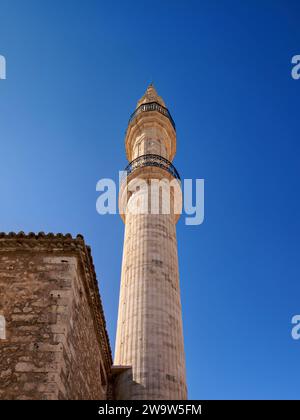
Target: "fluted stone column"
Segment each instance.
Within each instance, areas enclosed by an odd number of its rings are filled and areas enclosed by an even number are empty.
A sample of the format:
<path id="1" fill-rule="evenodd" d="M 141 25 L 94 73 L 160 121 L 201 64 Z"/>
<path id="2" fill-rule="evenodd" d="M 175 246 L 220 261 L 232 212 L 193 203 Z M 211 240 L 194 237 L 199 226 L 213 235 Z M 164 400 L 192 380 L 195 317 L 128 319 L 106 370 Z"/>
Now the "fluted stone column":
<path id="1" fill-rule="evenodd" d="M 179 217 L 177 209 L 181 207 L 181 192 L 177 172 L 172 172 L 169 165 L 174 156 L 176 148 L 176 136 L 174 124 L 169 114 L 165 112 L 164 103 L 151 84 L 144 97 L 139 101 L 136 114 L 129 124 L 126 137 L 126 147 L 128 160 L 138 159 L 130 168 L 129 174 L 120 191 L 119 206 L 125 225 L 125 230 L 118 320 L 114 366 L 129 367 L 118 374 L 115 381 L 115 399 L 187 399 L 184 352 L 179 280 L 176 232 L 176 223 Z M 152 180 L 160 181 L 161 192 L 159 196 L 151 194 L 150 188 Z M 140 106 L 155 102 L 158 106 L 153 109 L 146 107 L 139 113 Z M 134 212 L 137 204 L 145 203 L 146 211 Z M 170 192 L 170 212 L 164 195 L 164 191 Z M 154 204 L 158 204 L 155 214 L 151 214 Z M 175 187 L 168 190 L 168 181 L 173 183 Z M 142 184 L 136 188 L 136 184 L 140 179 Z"/>

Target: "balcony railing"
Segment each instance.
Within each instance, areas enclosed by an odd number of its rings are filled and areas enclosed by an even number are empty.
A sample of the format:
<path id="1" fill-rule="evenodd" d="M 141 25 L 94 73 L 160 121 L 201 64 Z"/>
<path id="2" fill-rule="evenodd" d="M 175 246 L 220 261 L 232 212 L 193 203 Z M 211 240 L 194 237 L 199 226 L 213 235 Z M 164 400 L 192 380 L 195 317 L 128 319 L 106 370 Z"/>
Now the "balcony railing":
<path id="1" fill-rule="evenodd" d="M 165 170 L 169 173 L 175 178 L 179 180 L 180 180 L 180 176 L 178 172 L 172 163 L 166 159 L 159 155 L 153 154 L 147 154 L 138 157 L 131 162 L 129 164 L 125 169 L 125 172 L 127 172 L 127 176 L 136 170 L 136 169 L 147 166 L 152 166 L 161 168 Z"/>
<path id="2" fill-rule="evenodd" d="M 144 112 L 153 111 L 157 111 L 159 112 L 169 119 L 175 131 L 176 129 L 175 123 L 170 113 L 167 108 L 163 107 L 163 106 L 156 102 L 149 102 L 151 103 L 146 103 L 139 106 L 131 116 L 129 120 L 129 125 L 140 113 Z"/>

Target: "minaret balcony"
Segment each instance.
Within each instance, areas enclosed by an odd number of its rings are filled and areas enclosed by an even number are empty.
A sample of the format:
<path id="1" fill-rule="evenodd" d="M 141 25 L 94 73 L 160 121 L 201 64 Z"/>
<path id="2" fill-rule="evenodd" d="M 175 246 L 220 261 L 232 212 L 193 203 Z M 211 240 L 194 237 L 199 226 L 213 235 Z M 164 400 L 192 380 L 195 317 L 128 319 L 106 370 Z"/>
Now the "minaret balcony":
<path id="1" fill-rule="evenodd" d="M 151 102 L 140 105 L 131 116 L 129 120 L 129 124 L 139 115 L 144 112 L 155 111 L 157 111 L 169 119 L 175 131 L 176 131 L 176 128 L 175 123 L 168 109 L 156 102 Z"/>
<path id="2" fill-rule="evenodd" d="M 178 172 L 172 163 L 163 157 L 159 155 L 153 154 L 147 154 L 140 156 L 135 159 L 131 162 L 129 164 L 125 169 L 125 172 L 127 172 L 127 176 L 134 172 L 136 170 L 143 167 L 151 166 L 158 167 L 165 170 L 175 178 L 179 180 L 180 182 L 180 176 Z"/>

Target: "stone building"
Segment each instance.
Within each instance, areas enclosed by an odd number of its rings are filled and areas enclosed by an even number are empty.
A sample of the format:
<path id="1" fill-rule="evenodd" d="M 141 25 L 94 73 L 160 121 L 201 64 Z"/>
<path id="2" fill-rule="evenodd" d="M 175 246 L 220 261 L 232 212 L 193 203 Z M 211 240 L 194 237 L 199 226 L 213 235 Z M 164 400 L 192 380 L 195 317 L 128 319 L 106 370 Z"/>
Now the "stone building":
<path id="1" fill-rule="evenodd" d="M 0 399 L 130 399 L 162 399 L 179 400 L 187 398 L 183 336 L 177 252 L 176 227 L 180 214 L 182 198 L 179 175 L 172 163 L 176 150 L 176 133 L 175 124 L 164 102 L 151 83 L 130 119 L 126 134 L 125 144 L 128 161 L 127 175 L 120 188 L 119 203 L 120 213 L 125 225 L 125 231 L 117 333 L 114 366 L 90 248 L 85 243 L 83 237 L 58 234 L 0 234 Z M 137 185 L 138 180 L 149 186 L 153 180 L 158 181 L 158 196 L 149 198 L 149 190 Z M 147 202 L 147 207 L 143 213 L 132 212 L 134 203 Z M 169 195 L 169 202 L 164 199 L 166 190 Z M 168 190 L 169 183 L 173 188 Z M 151 212 L 148 205 L 151 201 Z"/>
<path id="2" fill-rule="evenodd" d="M 82 236 L 73 239 L 71 235 L 19 234 L 0 234 L 0 313 L 6 322 L 6 338 L 0 340 L 0 399 L 107 399 L 111 394 L 110 379 L 112 357 L 90 248 L 86 246 Z"/>

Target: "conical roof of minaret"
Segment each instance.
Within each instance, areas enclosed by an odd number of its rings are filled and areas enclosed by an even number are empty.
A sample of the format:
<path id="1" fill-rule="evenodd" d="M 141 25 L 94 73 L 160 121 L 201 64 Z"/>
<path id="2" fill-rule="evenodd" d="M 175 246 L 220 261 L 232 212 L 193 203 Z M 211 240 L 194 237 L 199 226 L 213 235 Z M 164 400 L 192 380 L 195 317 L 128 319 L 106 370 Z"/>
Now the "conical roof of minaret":
<path id="1" fill-rule="evenodd" d="M 152 82 L 148 87 L 145 93 L 142 98 L 138 101 L 137 105 L 137 109 L 140 105 L 147 103 L 154 102 L 156 102 L 165 107 L 166 106 L 164 100 L 158 94 Z"/>

